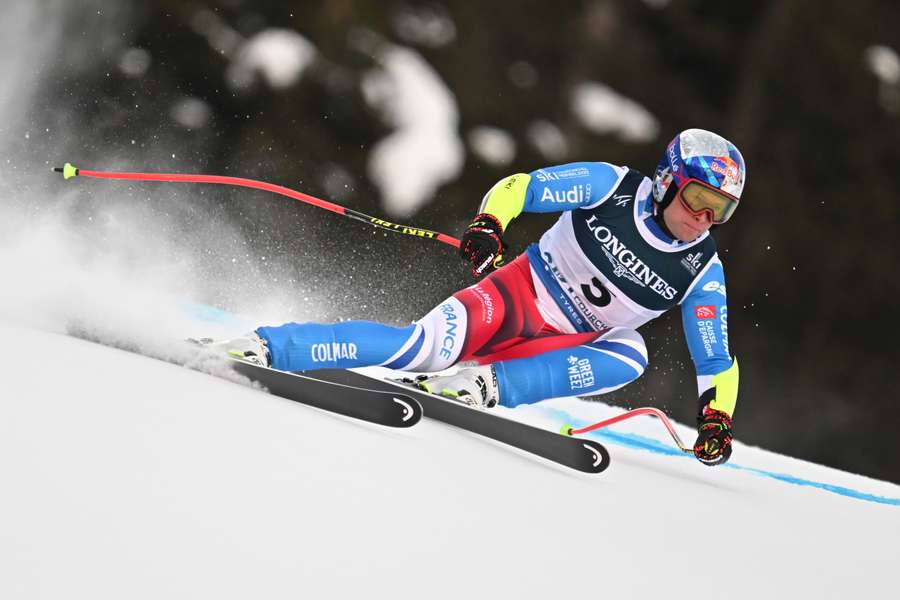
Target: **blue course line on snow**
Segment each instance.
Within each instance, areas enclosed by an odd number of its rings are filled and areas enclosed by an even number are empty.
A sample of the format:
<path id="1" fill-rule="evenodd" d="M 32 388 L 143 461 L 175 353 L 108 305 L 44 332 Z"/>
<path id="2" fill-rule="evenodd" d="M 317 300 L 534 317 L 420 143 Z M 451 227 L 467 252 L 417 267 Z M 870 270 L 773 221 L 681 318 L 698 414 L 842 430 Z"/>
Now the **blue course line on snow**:
<path id="1" fill-rule="evenodd" d="M 894 506 L 900 506 L 900 498 L 890 498 L 867 493 L 841 486 L 809 480 L 789 475 L 741 465 L 730 462 L 721 467 L 750 473 L 795 485 L 815 488 L 854 499 Z M 599 440 L 619 445 L 666 455 L 687 458 L 693 458 L 674 446 L 655 439 L 635 434 L 620 433 L 608 429 L 591 432 L 585 435 Z M 563 423 L 567 423 L 575 429 L 588 425 L 588 423 L 574 419 L 567 413 L 558 409 L 544 408 L 545 413 Z"/>
<path id="2" fill-rule="evenodd" d="M 789 475 L 728 463 L 724 466 L 735 469 L 749 472 L 799 486 L 806 486 L 820 489 L 837 494 L 861 500 L 883 504 L 896 506 L 900 506 L 900 499 L 879 496 L 836 485 L 802 479 Z"/>

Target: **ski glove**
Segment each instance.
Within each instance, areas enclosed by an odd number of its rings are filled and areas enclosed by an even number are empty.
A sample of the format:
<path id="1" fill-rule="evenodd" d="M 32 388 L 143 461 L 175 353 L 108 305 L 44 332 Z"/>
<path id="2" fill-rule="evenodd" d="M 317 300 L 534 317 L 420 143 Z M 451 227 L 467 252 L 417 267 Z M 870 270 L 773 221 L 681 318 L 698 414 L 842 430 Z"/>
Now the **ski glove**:
<path id="1" fill-rule="evenodd" d="M 462 237 L 459 252 L 460 256 L 472 264 L 472 275 L 477 278 L 498 268 L 503 263 L 503 253 L 508 247 L 502 237 L 502 225 L 496 217 L 487 213 L 483 213 L 476 216 Z"/>
<path id="2" fill-rule="evenodd" d="M 698 436 L 693 448 L 694 455 L 701 462 L 709 466 L 715 466 L 727 462 L 731 455 L 733 434 L 731 417 L 726 413 L 713 409 L 706 405 L 698 419 Z"/>

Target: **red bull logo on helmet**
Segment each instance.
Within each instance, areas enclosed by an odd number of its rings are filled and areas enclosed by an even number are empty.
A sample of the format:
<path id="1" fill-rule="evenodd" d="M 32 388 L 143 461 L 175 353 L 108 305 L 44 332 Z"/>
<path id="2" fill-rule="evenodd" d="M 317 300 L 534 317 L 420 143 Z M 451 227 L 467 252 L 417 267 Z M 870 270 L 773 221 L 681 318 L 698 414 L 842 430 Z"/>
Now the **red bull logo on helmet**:
<path id="1" fill-rule="evenodd" d="M 717 157 L 710 163 L 710 170 L 721 177 L 723 187 L 728 184 L 733 185 L 737 185 L 741 178 L 740 167 L 734 160 L 729 157 Z"/>

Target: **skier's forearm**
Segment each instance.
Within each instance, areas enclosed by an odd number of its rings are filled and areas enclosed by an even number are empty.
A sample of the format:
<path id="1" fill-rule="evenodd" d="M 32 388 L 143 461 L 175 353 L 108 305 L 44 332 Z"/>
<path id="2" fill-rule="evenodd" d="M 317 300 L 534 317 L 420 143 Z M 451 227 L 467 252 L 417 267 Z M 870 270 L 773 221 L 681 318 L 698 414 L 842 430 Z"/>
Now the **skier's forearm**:
<path id="1" fill-rule="evenodd" d="M 509 223 L 523 211 L 528 191 L 531 176 L 524 173 L 518 173 L 505 178 L 496 184 L 485 196 L 479 209 L 479 213 L 486 213 L 498 218 L 505 232 Z"/>
<path id="2" fill-rule="evenodd" d="M 729 368 L 711 377 L 702 377 L 697 379 L 706 379 L 708 387 L 700 392 L 700 410 L 708 404 L 711 409 L 726 413 L 729 417 L 733 417 L 736 405 L 739 385 L 739 369 L 736 356 Z"/>

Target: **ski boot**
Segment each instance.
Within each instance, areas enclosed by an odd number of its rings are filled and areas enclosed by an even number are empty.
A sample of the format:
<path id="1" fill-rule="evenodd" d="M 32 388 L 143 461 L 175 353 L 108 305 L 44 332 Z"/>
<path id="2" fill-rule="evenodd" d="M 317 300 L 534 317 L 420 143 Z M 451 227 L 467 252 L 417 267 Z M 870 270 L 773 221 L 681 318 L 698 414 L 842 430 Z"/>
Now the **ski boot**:
<path id="1" fill-rule="evenodd" d="M 271 359 L 266 342 L 253 331 L 242 336 L 226 340 L 216 341 L 211 338 L 189 339 L 188 341 L 209 349 L 217 353 L 224 354 L 234 359 L 264 367 L 270 367 Z"/>
<path id="2" fill-rule="evenodd" d="M 494 368 L 488 365 L 474 367 L 464 368 L 451 375 L 420 375 L 414 380 L 405 379 L 404 381 L 426 392 L 454 399 L 475 408 L 482 409 L 492 408 L 499 403 L 499 389 Z"/>

